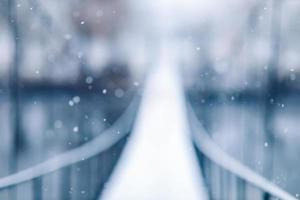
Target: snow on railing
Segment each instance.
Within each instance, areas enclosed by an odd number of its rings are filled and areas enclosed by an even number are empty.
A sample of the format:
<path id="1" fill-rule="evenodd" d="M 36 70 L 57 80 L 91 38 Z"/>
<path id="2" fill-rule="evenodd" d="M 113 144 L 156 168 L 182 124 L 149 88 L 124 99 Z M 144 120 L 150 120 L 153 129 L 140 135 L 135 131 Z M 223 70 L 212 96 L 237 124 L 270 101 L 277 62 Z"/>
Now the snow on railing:
<path id="1" fill-rule="evenodd" d="M 2 178 L 0 178 L 0 191 L 9 188 L 17 186 L 25 182 L 31 181 L 37 178 L 39 178 L 61 169 L 83 161 L 93 157 L 107 150 L 123 138 L 129 133 L 132 128 L 136 113 L 136 109 L 139 99 L 137 94 L 133 99 L 129 106 L 126 110 L 114 124 L 94 139 L 91 141 L 86 143 L 81 146 L 56 156 L 45 161 L 32 167 Z"/>
<path id="2" fill-rule="evenodd" d="M 259 175 L 255 172 L 232 157 L 220 148 L 210 137 L 202 125 L 197 118 L 193 110 L 190 105 L 188 105 L 189 119 L 190 121 L 192 138 L 199 156 L 200 163 L 202 167 L 202 171 L 205 178 L 208 176 L 203 168 L 205 164 L 209 165 L 211 171 L 213 167 L 215 168 L 219 168 L 221 176 L 227 173 L 227 176 L 236 177 L 237 183 L 237 188 L 235 191 L 235 195 L 231 194 L 226 194 L 234 196 L 238 199 L 250 199 L 253 197 L 254 193 L 247 192 L 247 188 L 252 187 L 256 189 L 259 197 L 254 199 L 273 199 L 295 200 L 297 199 L 290 194 L 274 184 L 270 181 L 263 177 Z M 220 195 L 216 198 L 228 199 L 224 195 L 224 191 L 218 192 L 222 194 L 213 194 L 215 192 L 210 192 L 211 197 L 215 199 L 215 195 Z M 223 186 L 223 189 L 226 188 L 227 193 L 231 184 L 228 177 L 227 182 L 222 182 Z M 207 189 L 212 191 L 214 188 L 208 188 Z M 214 185 L 210 185 L 210 187 L 214 187 Z M 216 177 L 209 177 L 212 178 L 218 178 Z"/>

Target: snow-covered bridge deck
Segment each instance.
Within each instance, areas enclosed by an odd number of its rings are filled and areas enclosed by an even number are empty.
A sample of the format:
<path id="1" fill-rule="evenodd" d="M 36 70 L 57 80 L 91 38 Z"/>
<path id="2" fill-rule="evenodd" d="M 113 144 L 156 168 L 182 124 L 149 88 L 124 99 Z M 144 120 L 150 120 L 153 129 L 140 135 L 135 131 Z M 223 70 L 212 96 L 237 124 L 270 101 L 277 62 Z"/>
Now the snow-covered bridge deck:
<path id="1" fill-rule="evenodd" d="M 123 153 L 121 160 L 110 181 L 107 185 L 107 189 L 104 193 L 103 199 L 107 200 L 128 199 L 187 199 L 191 200 L 195 199 L 207 199 L 205 190 L 196 157 L 195 152 L 192 147 L 192 142 L 189 137 L 188 125 L 187 120 L 183 92 L 180 83 L 178 75 L 174 64 L 169 62 L 170 60 L 163 52 L 162 57 L 147 82 L 141 107 L 133 133 Z"/>

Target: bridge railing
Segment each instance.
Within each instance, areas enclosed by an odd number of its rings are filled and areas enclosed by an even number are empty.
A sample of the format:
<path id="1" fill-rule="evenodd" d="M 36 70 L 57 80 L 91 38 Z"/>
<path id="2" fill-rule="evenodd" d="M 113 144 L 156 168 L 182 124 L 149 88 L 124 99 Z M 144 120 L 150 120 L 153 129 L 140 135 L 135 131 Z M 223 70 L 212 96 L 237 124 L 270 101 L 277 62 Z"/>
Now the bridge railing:
<path id="1" fill-rule="evenodd" d="M 128 136 L 132 129 L 140 96 L 136 95 L 126 110 L 112 126 L 105 130 L 92 140 L 76 148 L 63 153 L 34 166 L 5 177 L 0 178 L 0 197 L 6 199 L 32 199 L 36 200 L 47 199 L 97 199 L 101 192 L 101 190 L 108 178 L 114 166 L 118 159 L 116 156 L 108 165 L 105 157 L 112 157 L 111 155 L 119 154 Z M 77 182 L 86 182 L 82 184 L 90 185 L 89 190 L 95 190 L 92 192 L 78 188 L 74 188 L 70 182 L 70 180 L 75 177 L 70 175 L 73 173 L 82 173 L 84 167 L 86 169 L 82 177 L 87 176 L 91 178 L 91 180 L 77 180 Z M 48 191 L 53 184 L 59 184 L 60 191 L 52 193 Z M 52 182 L 54 178 L 48 176 L 56 176 L 60 176 L 60 180 Z M 47 187 L 42 183 L 49 183 Z M 94 180 L 94 184 L 90 183 Z M 77 193 L 75 195 L 71 193 Z"/>
<path id="2" fill-rule="evenodd" d="M 199 161 L 204 179 L 210 199 L 234 200 L 235 199 L 240 200 L 253 199 L 260 200 L 258 199 L 266 200 L 273 199 L 292 200 L 296 200 L 296 198 L 271 182 L 232 157 L 224 151 L 213 141 L 197 118 L 196 115 L 190 105 L 188 105 L 188 111 L 192 137 Z"/>

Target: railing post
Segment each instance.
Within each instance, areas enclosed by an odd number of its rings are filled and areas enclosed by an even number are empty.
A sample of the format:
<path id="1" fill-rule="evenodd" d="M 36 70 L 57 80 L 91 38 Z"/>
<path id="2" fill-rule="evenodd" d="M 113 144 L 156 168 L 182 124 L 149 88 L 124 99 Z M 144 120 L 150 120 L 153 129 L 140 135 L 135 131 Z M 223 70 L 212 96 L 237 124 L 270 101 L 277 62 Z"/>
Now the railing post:
<path id="1" fill-rule="evenodd" d="M 246 199 L 246 184 L 245 180 L 239 179 L 238 177 L 237 185 L 238 189 L 237 187 L 237 194 L 238 192 L 237 196 L 239 200 L 242 199 Z"/>
<path id="2" fill-rule="evenodd" d="M 263 200 L 270 200 L 271 199 L 271 195 L 268 193 L 264 192 L 263 195 Z"/>
<path id="3" fill-rule="evenodd" d="M 60 170 L 60 184 L 59 195 L 60 199 L 71 199 L 71 195 L 73 195 L 70 193 L 71 189 L 71 167 L 67 167 Z"/>
<path id="4" fill-rule="evenodd" d="M 42 177 L 39 177 L 35 179 L 32 182 L 32 190 L 33 200 L 41 200 L 43 199 L 42 190 L 43 192 L 42 187 Z"/>

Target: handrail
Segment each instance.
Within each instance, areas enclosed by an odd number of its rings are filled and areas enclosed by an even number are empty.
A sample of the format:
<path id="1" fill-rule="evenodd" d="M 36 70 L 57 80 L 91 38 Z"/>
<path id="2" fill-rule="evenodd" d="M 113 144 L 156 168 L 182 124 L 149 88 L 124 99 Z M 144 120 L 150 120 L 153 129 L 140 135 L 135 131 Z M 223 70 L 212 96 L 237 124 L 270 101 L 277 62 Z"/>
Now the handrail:
<path id="1" fill-rule="evenodd" d="M 113 125 L 107 129 L 93 140 L 84 144 L 81 146 L 69 151 L 63 153 L 59 155 L 49 159 L 41 163 L 29 168 L 5 177 L 0 178 L 0 190 L 15 186 L 22 183 L 30 181 L 34 179 L 51 173 L 57 170 L 85 160 L 90 158 L 108 149 L 115 144 L 121 139 L 126 136 L 133 126 L 133 122 L 135 118 L 135 108 L 138 102 L 139 98 L 137 94 L 133 99 L 129 106 L 125 111 Z"/>
<path id="2" fill-rule="evenodd" d="M 192 137 L 197 148 L 208 158 L 219 166 L 235 175 L 241 179 L 260 189 L 265 192 L 269 193 L 271 195 L 280 199 L 289 200 L 298 200 L 290 194 L 274 184 L 265 178 L 259 175 L 248 167 L 244 165 L 235 159 L 225 152 L 211 139 L 202 125 L 197 118 L 193 110 L 189 104 L 188 109 L 191 126 Z"/>

